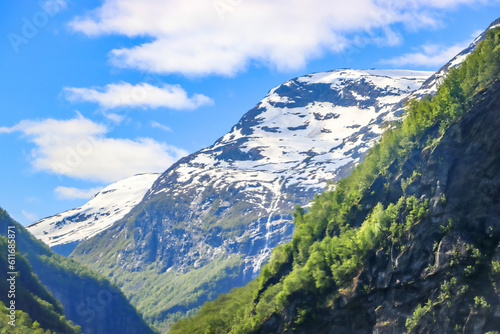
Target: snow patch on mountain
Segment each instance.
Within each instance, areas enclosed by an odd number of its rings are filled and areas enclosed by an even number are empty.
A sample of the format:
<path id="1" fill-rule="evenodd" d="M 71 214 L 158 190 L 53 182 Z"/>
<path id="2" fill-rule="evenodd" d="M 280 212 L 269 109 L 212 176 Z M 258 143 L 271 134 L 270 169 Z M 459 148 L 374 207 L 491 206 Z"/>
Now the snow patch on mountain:
<path id="1" fill-rule="evenodd" d="M 344 69 L 335 71 L 315 73 L 298 78 L 302 82 L 306 82 L 310 84 L 319 83 L 328 83 L 337 85 L 346 79 L 357 79 L 361 77 L 370 77 L 371 82 L 377 82 L 377 86 L 382 87 L 392 87 L 394 84 L 393 79 L 406 79 L 411 81 L 420 80 L 425 80 L 431 76 L 434 72 L 405 70 L 385 70 L 373 69 L 361 71 L 350 69 Z M 399 86 L 403 89 L 408 87 L 404 87 L 404 81 L 401 81 Z M 341 75 L 339 78 L 339 72 Z"/>
<path id="2" fill-rule="evenodd" d="M 242 182 L 247 183 L 253 180 L 271 181 L 277 179 L 269 175 L 278 174 L 286 179 L 286 184 L 290 185 L 299 183 L 303 186 L 317 189 L 324 188 L 339 167 L 355 160 L 370 147 L 369 132 L 374 140 L 383 130 L 383 123 L 394 118 L 393 106 L 419 87 L 433 73 L 413 71 L 338 70 L 329 72 L 312 74 L 292 80 L 271 90 L 267 97 L 262 100 L 256 108 L 259 113 L 253 120 L 254 124 L 249 127 L 236 126 L 211 147 L 202 150 L 191 159 L 189 163 L 178 166 L 175 171 L 181 184 L 190 180 L 198 173 L 205 173 L 210 169 L 213 177 L 226 178 L 225 182 Z M 305 100 L 303 91 L 318 84 L 327 86 L 330 102 L 312 99 L 296 106 L 299 99 Z M 284 85 L 298 96 L 283 96 L 281 90 Z M 247 175 L 241 171 L 249 171 L 251 175 Z M 358 154 L 351 154 L 353 150 Z"/>
<path id="3" fill-rule="evenodd" d="M 136 205 L 141 201 L 147 191 L 157 179 L 160 174 L 139 174 L 117 182 L 108 186 L 98 193 L 93 196 L 86 204 L 81 207 L 74 209 L 49 217 L 43 219 L 31 225 L 26 228 L 36 237 L 44 242 L 51 247 L 81 241 L 89 238 L 108 228 L 115 222 L 122 218 Z"/>

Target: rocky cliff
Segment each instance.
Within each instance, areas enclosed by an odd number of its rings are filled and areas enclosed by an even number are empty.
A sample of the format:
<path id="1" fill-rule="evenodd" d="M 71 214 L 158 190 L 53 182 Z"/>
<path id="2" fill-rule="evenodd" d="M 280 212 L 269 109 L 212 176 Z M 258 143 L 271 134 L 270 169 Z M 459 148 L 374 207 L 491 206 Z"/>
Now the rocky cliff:
<path id="1" fill-rule="evenodd" d="M 373 209 L 379 202 L 386 207 L 400 198 L 413 196 L 422 201 L 428 200 L 428 211 L 423 219 L 410 229 L 408 234 L 400 244 L 394 243 L 392 248 L 372 249 L 367 256 L 364 265 L 354 279 L 351 288 L 340 292 L 334 300 L 331 308 L 320 308 L 314 321 L 298 325 L 291 333 L 397 333 L 407 332 L 418 333 L 492 333 L 500 328 L 500 225 L 500 148 L 498 135 L 500 102 L 500 81 L 479 94 L 477 103 L 461 120 L 449 128 L 435 148 L 417 149 L 411 152 L 404 168 L 391 179 L 379 178 L 373 183 L 370 190 L 380 194 L 361 199 L 362 204 Z M 282 314 L 276 315 L 265 322 L 258 333 L 284 332 L 289 320 L 297 316 L 297 306 L 310 303 L 312 296 L 296 294 L 292 298 L 293 302 Z M 435 126 L 426 134 L 439 138 L 438 130 Z M 400 184 L 405 180 L 411 180 L 403 191 Z M 388 184 L 388 191 L 383 191 L 383 183 Z"/>

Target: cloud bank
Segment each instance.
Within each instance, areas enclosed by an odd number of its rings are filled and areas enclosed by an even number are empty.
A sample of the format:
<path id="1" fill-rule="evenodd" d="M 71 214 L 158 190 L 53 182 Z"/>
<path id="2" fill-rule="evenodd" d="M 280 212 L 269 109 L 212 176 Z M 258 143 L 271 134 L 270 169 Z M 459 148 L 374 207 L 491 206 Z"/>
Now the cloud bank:
<path id="1" fill-rule="evenodd" d="M 187 155 L 187 151 L 165 143 L 156 141 L 150 138 L 124 139 L 107 137 L 108 130 L 104 125 L 94 122 L 80 115 L 76 118 L 65 120 L 48 119 L 37 121 L 25 120 L 12 127 L 0 127 L 0 133 L 22 132 L 35 146 L 30 153 L 29 159 L 35 170 L 91 181 L 114 182 L 139 173 L 150 172 L 163 172 L 173 163 L 183 156 Z M 58 192 L 62 195 L 71 193 L 66 189 Z"/>
<path id="2" fill-rule="evenodd" d="M 339 0 L 195 0 L 151 0 L 143 3 L 132 0 L 104 0 L 102 5 L 84 16 L 74 18 L 70 25 L 76 31 L 92 36 L 117 34 L 132 38 L 141 37 L 147 40 L 131 47 L 117 48 L 110 52 L 111 62 L 118 67 L 138 69 L 158 73 L 178 73 L 189 76 L 218 75 L 232 76 L 243 70 L 251 63 L 257 63 L 281 70 L 299 69 L 312 59 L 320 57 L 325 53 L 342 51 L 354 44 L 365 43 L 386 43 L 391 45 L 400 42 L 397 32 L 392 31 L 394 24 L 402 24 L 411 29 L 419 29 L 439 26 L 441 12 L 463 5 L 487 4 L 487 0 L 352 0 L 347 2 Z"/>

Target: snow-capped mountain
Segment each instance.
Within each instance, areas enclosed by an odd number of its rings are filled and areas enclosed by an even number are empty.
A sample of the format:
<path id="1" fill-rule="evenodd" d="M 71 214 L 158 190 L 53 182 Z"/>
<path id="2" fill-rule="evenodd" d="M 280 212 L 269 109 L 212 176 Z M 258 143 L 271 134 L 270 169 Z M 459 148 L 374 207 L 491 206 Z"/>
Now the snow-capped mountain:
<path id="1" fill-rule="evenodd" d="M 41 220 L 26 227 L 31 233 L 51 247 L 56 251 L 60 250 L 64 253 L 70 253 L 73 248 L 81 241 L 91 237 L 108 228 L 115 222 L 123 218 L 136 205 L 140 202 L 153 183 L 159 176 L 160 174 L 149 173 L 151 174 L 139 174 L 114 183 L 108 186 L 93 196 L 85 205 Z"/>
<path id="2" fill-rule="evenodd" d="M 308 75 L 291 80 L 273 89 L 255 108 L 248 112 L 232 130 L 213 145 L 179 161 L 159 178 L 145 196 L 144 203 L 173 203 L 171 209 L 149 214 L 142 233 L 156 228 L 163 241 L 158 247 L 156 256 L 164 259 L 165 270 L 171 266 L 178 270 L 185 271 L 202 266 L 217 253 L 245 253 L 245 275 L 255 275 L 273 247 L 290 238 L 293 229 L 291 213 L 295 204 L 305 205 L 331 181 L 338 179 L 346 169 L 354 166 L 382 132 L 385 121 L 393 120 L 400 111 L 394 106 L 417 89 L 432 72 L 366 70 L 362 71 L 345 69 Z M 180 237 L 171 233 L 171 227 L 185 221 L 188 216 L 190 232 Z M 234 238 L 220 238 L 227 228 L 235 233 Z M 192 247 L 180 247 L 180 242 L 188 242 Z M 209 234 L 195 231 L 207 227 Z M 136 264 L 143 262 L 138 258 L 131 262 Z M 136 254 L 147 253 L 146 249 Z"/>
<path id="3" fill-rule="evenodd" d="M 102 233 L 79 244 L 71 254 L 74 258 L 105 274 L 112 275 L 127 295 L 139 304 L 148 307 L 140 301 L 147 296 L 157 307 L 147 310 L 154 321 L 162 322 L 172 314 L 189 311 L 220 293 L 250 281 L 256 275 L 274 247 L 291 239 L 293 231 L 293 212 L 295 204 L 306 205 L 331 182 L 343 177 L 363 156 L 379 137 L 387 123 L 402 114 L 400 102 L 417 89 L 433 73 L 427 72 L 404 71 L 354 70 L 344 69 L 308 75 L 290 80 L 273 89 L 226 134 L 212 145 L 178 161 L 157 179 L 141 201 L 129 214 Z M 181 276 L 183 281 L 173 284 Z"/>

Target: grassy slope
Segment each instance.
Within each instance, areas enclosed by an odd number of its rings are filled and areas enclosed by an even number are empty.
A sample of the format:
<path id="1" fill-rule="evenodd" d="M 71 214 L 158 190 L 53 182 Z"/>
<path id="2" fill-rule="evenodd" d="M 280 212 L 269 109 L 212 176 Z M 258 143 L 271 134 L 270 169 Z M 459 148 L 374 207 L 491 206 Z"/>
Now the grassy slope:
<path id="1" fill-rule="evenodd" d="M 134 305 L 144 314 L 147 321 L 153 324 L 162 331 L 167 330 L 173 322 L 188 315 L 196 313 L 198 307 L 202 305 L 207 299 L 207 293 L 209 300 L 217 297 L 217 285 L 232 284 L 232 280 L 237 277 L 241 263 L 241 257 L 220 257 L 203 267 L 184 274 L 174 271 L 159 274 L 154 267 L 132 274 L 125 270 L 115 270 L 112 276 L 119 277 L 117 281 L 127 293 L 130 302 Z"/>

